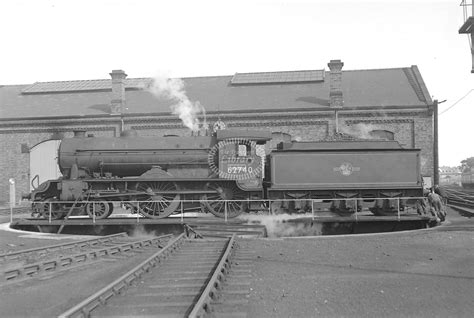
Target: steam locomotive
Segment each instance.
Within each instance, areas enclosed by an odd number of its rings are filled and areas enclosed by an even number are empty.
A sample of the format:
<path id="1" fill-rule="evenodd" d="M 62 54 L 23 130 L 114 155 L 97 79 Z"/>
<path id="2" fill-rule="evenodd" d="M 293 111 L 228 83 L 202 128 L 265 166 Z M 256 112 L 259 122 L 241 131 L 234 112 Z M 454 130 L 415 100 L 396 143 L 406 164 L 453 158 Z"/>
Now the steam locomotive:
<path id="1" fill-rule="evenodd" d="M 73 212 L 100 219 L 109 217 L 114 208 L 112 201 L 121 201 L 126 209 L 150 218 L 163 218 L 175 213 L 198 211 L 209 212 L 219 217 L 234 217 L 244 212 L 269 209 L 275 212 L 298 212 L 324 208 L 343 213 L 352 213 L 366 206 L 376 215 L 394 212 L 404 208 L 409 200 L 399 200 L 395 205 L 393 198 L 420 197 L 424 194 L 420 170 L 420 151 L 416 149 L 404 149 L 395 141 L 296 142 L 280 143 L 276 149 L 270 149 L 271 134 L 265 131 L 235 130 L 218 130 L 211 135 L 184 137 L 173 136 L 155 137 L 138 137 L 135 131 L 124 131 L 119 138 L 85 136 L 85 132 L 76 133 L 74 137 L 63 139 L 58 150 L 58 164 L 63 176 L 55 180 L 49 180 L 39 185 L 29 196 L 34 213 L 41 217 L 59 219 Z"/>

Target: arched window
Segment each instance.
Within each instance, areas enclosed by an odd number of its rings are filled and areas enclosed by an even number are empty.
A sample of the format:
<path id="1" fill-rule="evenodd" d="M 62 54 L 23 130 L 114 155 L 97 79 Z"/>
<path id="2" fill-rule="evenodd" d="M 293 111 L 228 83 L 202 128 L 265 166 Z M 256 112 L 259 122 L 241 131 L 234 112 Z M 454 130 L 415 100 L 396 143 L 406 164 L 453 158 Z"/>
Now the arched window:
<path id="1" fill-rule="evenodd" d="M 394 133 L 390 131 L 386 130 L 373 130 L 369 132 L 369 134 L 370 136 L 375 139 L 390 140 L 394 140 Z"/>

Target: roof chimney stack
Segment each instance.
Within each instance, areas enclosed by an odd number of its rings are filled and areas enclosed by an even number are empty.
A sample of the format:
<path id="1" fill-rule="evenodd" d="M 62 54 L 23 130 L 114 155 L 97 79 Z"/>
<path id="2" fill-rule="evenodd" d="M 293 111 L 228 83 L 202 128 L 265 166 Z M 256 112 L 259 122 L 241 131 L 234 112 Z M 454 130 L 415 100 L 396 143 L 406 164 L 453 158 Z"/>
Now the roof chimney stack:
<path id="1" fill-rule="evenodd" d="M 331 60 L 328 64 L 330 71 L 330 91 L 329 95 L 330 99 L 330 107 L 342 107 L 344 102 L 343 100 L 342 85 L 342 68 L 344 64 L 341 60 Z"/>
<path id="2" fill-rule="evenodd" d="M 121 114 L 125 108 L 125 79 L 128 75 L 122 70 L 113 70 L 110 74 L 112 81 L 112 91 L 111 110 L 111 114 Z"/>

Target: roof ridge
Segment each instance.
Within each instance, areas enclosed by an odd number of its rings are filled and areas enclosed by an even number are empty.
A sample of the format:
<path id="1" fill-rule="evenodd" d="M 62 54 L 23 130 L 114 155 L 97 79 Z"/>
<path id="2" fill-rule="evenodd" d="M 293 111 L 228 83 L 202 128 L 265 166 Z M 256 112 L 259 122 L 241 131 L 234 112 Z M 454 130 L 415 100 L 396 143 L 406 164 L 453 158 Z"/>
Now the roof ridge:
<path id="1" fill-rule="evenodd" d="M 367 69 L 362 69 L 346 70 L 342 70 L 342 72 L 346 72 L 361 71 L 378 71 L 395 70 L 402 70 L 411 67 L 394 67 L 392 68 L 385 68 Z"/>
<path id="2" fill-rule="evenodd" d="M 232 77 L 233 75 L 233 74 L 231 75 L 221 75 L 205 76 L 198 76 L 182 77 L 171 77 L 173 78 L 186 79 L 190 79 L 205 78 L 209 78 L 226 77 Z"/>
<path id="3" fill-rule="evenodd" d="M 276 71 L 269 71 L 247 72 L 241 72 L 243 73 L 235 72 L 234 74 L 222 75 L 200 76 L 194 76 L 170 77 L 168 78 L 181 79 L 189 79 L 210 78 L 231 77 L 237 74 L 254 74 L 277 73 L 305 72 L 320 71 L 326 71 L 325 67 L 321 69 L 302 69 L 298 70 Z M 36 81 L 31 84 L 6 84 L 1 86 L 32 85 L 38 83 L 54 83 L 77 82 L 105 81 L 111 81 L 111 79 L 103 78 L 101 79 L 74 79 L 70 80 L 48 81 Z M 409 69 L 412 67 L 397 67 L 393 68 L 386 68 L 366 69 L 362 69 L 342 70 L 342 72 L 372 71 L 398 70 Z M 156 77 L 132 77 L 131 78 L 127 78 L 124 80 L 152 80 Z"/>
<path id="4" fill-rule="evenodd" d="M 46 82 L 41 81 L 37 81 L 34 83 L 32 84 L 39 83 L 56 83 L 71 82 L 88 81 L 105 81 L 108 79 L 81 79 L 79 80 L 71 80 L 53 81 L 44 81 Z M 110 79 L 107 80 L 110 81 Z"/>
<path id="5" fill-rule="evenodd" d="M 57 83 L 74 82 L 78 82 L 97 81 L 111 81 L 111 79 L 80 79 L 76 80 L 71 80 L 53 81 L 37 81 L 32 84 L 41 83 Z M 154 79 L 151 77 L 141 77 L 137 78 L 127 78 L 124 80 L 149 80 Z M 22 85 L 33 85 L 31 84 L 19 84 Z"/>

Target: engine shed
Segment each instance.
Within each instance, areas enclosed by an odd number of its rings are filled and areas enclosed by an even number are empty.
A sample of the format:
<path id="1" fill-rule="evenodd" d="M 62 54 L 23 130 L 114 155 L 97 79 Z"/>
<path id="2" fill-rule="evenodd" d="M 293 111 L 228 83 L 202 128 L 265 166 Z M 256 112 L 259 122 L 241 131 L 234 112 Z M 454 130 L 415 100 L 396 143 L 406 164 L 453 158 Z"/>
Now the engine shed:
<path id="1" fill-rule="evenodd" d="M 171 113 L 175 101 L 153 92 L 153 78 L 130 78 L 123 70 L 113 70 L 108 79 L 92 80 L 73 80 L 61 82 L 41 82 L 0 86 L 0 145 L 4 151 L 0 159 L 0 205 L 9 202 L 9 178 L 15 179 L 16 199 L 31 191 L 34 186 L 58 174 L 55 168 L 57 160 L 57 141 L 65 137 L 73 137 L 74 131 L 83 131 L 98 138 L 105 137 L 118 137 L 124 130 L 135 130 L 139 136 L 146 137 L 172 135 L 176 138 L 194 135 L 206 136 L 205 124 L 211 126 L 224 124 L 228 128 L 259 130 L 267 133 L 273 138 L 267 144 L 267 152 L 281 142 L 370 139 L 392 140 L 397 141 L 403 150 L 420 149 L 420 174 L 428 180 L 433 177 L 434 165 L 433 111 L 437 102 L 432 100 L 417 65 L 389 69 L 343 70 L 344 63 L 339 60 L 332 60 L 313 70 L 273 72 L 237 73 L 226 76 L 211 76 L 175 79 L 182 83 L 184 92 L 192 103 L 198 102 L 206 111 L 205 117 L 202 112 L 196 117 L 202 125 L 194 132 L 184 126 L 179 117 Z"/>

